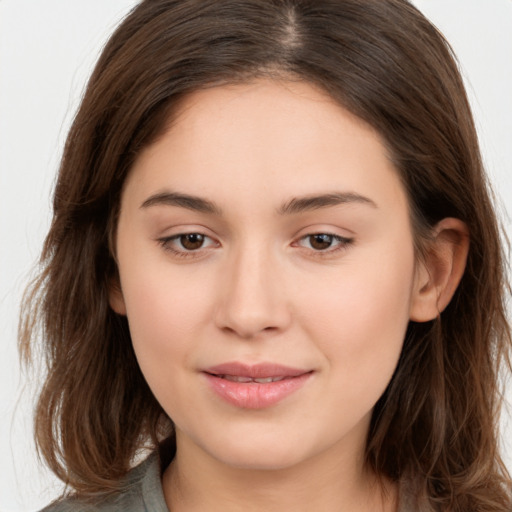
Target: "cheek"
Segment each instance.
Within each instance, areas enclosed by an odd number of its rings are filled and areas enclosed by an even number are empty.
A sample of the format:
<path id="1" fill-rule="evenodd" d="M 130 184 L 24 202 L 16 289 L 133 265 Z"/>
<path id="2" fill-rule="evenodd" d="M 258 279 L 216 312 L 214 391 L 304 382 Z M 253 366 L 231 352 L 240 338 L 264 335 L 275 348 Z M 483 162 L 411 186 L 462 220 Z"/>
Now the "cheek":
<path id="1" fill-rule="evenodd" d="M 193 356 L 200 338 L 201 324 L 206 315 L 200 313 L 205 310 L 204 297 L 193 282 L 180 282 L 156 267 L 150 272 L 144 272 L 143 279 L 135 279 L 130 283 L 126 283 L 127 297 L 127 314 L 133 346 L 139 366 L 151 390 L 168 415 L 179 424 L 183 422 L 182 413 L 196 407 L 193 397 L 188 393 L 179 392 L 188 390 L 190 383 L 186 377 L 193 368 Z"/>
<path id="2" fill-rule="evenodd" d="M 192 353 L 196 342 L 199 338 L 198 334 L 207 316 L 204 311 L 207 306 L 203 287 L 200 281 L 192 279 L 183 272 L 170 273 L 168 265 L 155 264 L 138 267 L 126 268 L 125 279 L 122 284 L 132 341 L 139 364 L 150 386 L 154 383 L 167 380 L 176 373 L 173 369 L 188 366 L 188 354 Z"/>
<path id="3" fill-rule="evenodd" d="M 339 275 L 326 281 L 323 294 L 317 282 L 315 287 L 308 287 L 313 292 L 304 297 L 302 323 L 309 332 L 309 336 L 316 341 L 320 349 L 328 360 L 328 364 L 337 370 L 332 373 L 345 382 L 375 383 L 376 389 L 386 386 L 396 366 L 401 350 L 408 322 L 414 272 L 413 255 L 407 252 L 399 259 L 396 252 L 388 257 L 379 252 L 379 258 L 361 258 L 358 263 L 347 260 L 346 268 L 340 270 Z"/>

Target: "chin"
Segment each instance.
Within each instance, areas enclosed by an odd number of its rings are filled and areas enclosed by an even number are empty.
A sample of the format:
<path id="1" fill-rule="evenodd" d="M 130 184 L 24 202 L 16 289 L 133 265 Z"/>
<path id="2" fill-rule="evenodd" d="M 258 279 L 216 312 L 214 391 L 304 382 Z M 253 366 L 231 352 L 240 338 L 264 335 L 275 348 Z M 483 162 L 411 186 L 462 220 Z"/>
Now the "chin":
<path id="1" fill-rule="evenodd" d="M 285 440 L 278 438 L 269 439 L 267 435 L 262 437 L 249 439 L 242 437 L 227 439 L 215 446 L 203 447 L 218 461 L 234 468 L 255 471 L 265 471 L 282 470 L 296 466 L 305 460 L 313 456 L 317 451 L 321 451 L 320 447 L 313 446 L 308 450 L 307 441 L 299 436 L 290 436 Z"/>
<path id="2" fill-rule="evenodd" d="M 303 459 L 298 453 L 270 453 L 270 449 L 266 449 L 268 453 L 262 453 L 262 450 L 258 450 L 258 453 L 237 453 L 223 454 L 222 461 L 227 465 L 239 469 L 251 471 L 271 471 L 284 470 L 298 465 Z"/>

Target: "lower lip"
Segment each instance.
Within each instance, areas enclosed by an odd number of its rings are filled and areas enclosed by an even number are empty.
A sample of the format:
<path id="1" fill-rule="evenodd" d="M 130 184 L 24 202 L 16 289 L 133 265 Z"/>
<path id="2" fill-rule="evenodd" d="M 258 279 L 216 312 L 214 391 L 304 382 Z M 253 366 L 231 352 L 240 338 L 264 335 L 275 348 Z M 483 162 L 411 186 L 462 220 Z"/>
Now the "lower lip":
<path id="1" fill-rule="evenodd" d="M 208 382 L 212 390 L 219 396 L 229 403 L 239 408 L 252 409 L 261 409 L 269 407 L 279 402 L 300 389 L 307 381 L 311 377 L 312 371 L 295 377 L 291 377 L 278 381 L 266 383 L 249 382 L 249 383 L 234 382 L 211 374 L 205 373 Z"/>

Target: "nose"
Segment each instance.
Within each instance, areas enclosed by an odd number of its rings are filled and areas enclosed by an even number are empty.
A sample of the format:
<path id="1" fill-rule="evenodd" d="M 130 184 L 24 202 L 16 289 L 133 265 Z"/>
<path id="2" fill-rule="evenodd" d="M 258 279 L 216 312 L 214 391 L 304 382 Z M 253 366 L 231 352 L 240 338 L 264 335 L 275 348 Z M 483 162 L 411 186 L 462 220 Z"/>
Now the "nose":
<path id="1" fill-rule="evenodd" d="M 229 262 L 229 268 L 220 279 L 221 283 L 215 318 L 217 327 L 224 331 L 232 333 L 244 339 L 256 338 L 260 335 L 281 332 L 287 328 L 291 320 L 291 314 L 282 272 L 276 259 L 267 251 L 249 249 L 240 253 Z"/>

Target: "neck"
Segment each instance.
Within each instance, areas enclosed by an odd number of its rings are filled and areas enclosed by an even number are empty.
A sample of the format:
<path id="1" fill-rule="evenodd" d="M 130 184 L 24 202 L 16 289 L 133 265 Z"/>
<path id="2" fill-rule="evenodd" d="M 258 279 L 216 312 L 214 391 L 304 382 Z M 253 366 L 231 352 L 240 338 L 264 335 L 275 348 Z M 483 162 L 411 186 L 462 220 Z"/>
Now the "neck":
<path id="1" fill-rule="evenodd" d="M 379 479 L 365 468 L 361 457 L 349 452 L 345 457 L 332 456 L 340 454 L 331 450 L 291 467 L 269 470 L 245 469 L 229 466 L 213 458 L 190 443 L 179 443 L 175 459 L 164 473 L 163 484 L 167 505 L 172 512 L 198 512 L 206 510 L 210 512 L 233 512 L 243 510 L 247 512 L 304 512 L 314 510 L 325 512 L 390 512 L 396 511 L 397 491 L 391 483 Z"/>

